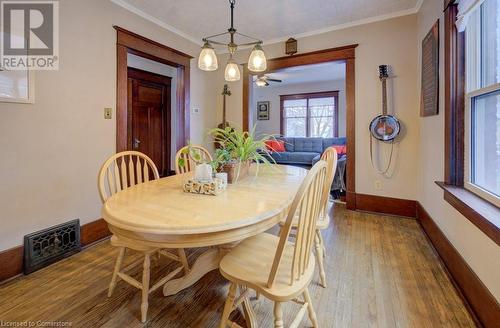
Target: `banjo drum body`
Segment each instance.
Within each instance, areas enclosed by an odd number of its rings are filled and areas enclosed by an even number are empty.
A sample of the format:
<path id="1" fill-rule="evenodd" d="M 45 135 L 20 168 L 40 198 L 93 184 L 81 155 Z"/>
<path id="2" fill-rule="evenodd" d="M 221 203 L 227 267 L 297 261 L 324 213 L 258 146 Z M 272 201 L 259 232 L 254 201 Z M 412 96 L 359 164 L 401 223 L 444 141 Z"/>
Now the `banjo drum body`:
<path id="1" fill-rule="evenodd" d="M 374 118 L 371 122 L 369 126 L 370 132 L 374 138 L 381 141 L 385 141 L 385 142 L 394 140 L 400 132 L 400 123 L 398 119 L 394 116 L 385 114 L 386 115 L 379 115 Z"/>

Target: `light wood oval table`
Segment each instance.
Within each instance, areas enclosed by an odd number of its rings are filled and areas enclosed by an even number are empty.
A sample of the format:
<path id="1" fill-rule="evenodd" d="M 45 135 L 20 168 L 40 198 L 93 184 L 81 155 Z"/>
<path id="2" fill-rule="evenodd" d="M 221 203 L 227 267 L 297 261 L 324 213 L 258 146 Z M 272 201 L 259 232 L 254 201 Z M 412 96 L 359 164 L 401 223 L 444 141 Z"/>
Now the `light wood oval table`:
<path id="1" fill-rule="evenodd" d="M 252 165 L 250 175 L 234 184 L 229 184 L 227 190 L 217 196 L 192 194 L 183 192 L 182 187 L 183 181 L 188 178 L 188 174 L 176 175 L 133 186 L 110 197 L 103 205 L 102 214 L 115 238 L 125 243 L 140 246 L 164 248 L 191 248 L 213 246 L 197 258 L 188 274 L 180 278 L 168 281 L 164 286 L 164 296 L 172 295 L 192 285 L 207 273 L 218 268 L 221 256 L 236 242 L 265 231 L 276 225 L 286 214 L 300 185 L 307 173 L 306 169 L 291 166 L 275 165 L 268 167 L 260 164 L 259 173 L 255 178 L 256 165 Z M 248 325 L 255 326 L 255 320 L 248 303 L 244 305 Z"/>

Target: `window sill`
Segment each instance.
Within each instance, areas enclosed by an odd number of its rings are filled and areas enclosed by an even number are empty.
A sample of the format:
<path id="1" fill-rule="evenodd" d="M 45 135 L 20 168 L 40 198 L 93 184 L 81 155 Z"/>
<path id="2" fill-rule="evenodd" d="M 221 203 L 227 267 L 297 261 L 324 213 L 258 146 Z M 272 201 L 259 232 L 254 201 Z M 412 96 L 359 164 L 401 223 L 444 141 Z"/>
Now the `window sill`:
<path id="1" fill-rule="evenodd" d="M 462 187 L 447 185 L 443 182 L 436 182 L 436 184 L 444 190 L 444 199 L 452 206 L 469 220 L 484 233 L 498 245 L 500 246 L 500 209 L 494 205 Z"/>

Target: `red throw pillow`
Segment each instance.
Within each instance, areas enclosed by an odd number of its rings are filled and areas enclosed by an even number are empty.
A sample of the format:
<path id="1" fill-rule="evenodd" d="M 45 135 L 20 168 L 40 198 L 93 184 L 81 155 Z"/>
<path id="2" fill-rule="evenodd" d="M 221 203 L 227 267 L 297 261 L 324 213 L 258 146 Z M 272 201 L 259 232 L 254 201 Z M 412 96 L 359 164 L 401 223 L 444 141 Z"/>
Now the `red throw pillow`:
<path id="1" fill-rule="evenodd" d="M 333 147 L 337 152 L 337 154 L 339 157 L 346 154 L 347 152 L 347 150 L 346 145 L 333 145 L 330 147 Z"/>
<path id="2" fill-rule="evenodd" d="M 266 147 L 267 149 L 272 152 L 285 152 L 285 150 L 284 141 L 274 140 L 267 140 L 265 141 Z"/>

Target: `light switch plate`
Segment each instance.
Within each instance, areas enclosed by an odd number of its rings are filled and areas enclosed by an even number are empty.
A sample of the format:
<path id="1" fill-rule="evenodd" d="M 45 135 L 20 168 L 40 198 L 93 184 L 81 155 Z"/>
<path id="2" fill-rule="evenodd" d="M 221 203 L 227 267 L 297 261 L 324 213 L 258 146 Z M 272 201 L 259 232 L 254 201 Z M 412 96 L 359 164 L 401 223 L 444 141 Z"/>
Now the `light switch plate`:
<path id="1" fill-rule="evenodd" d="M 112 117 L 112 108 L 104 108 L 104 118 L 107 119 L 111 119 Z"/>
<path id="2" fill-rule="evenodd" d="M 200 108 L 197 107 L 193 107 L 192 109 L 192 113 L 195 114 L 199 114 L 200 112 Z"/>

